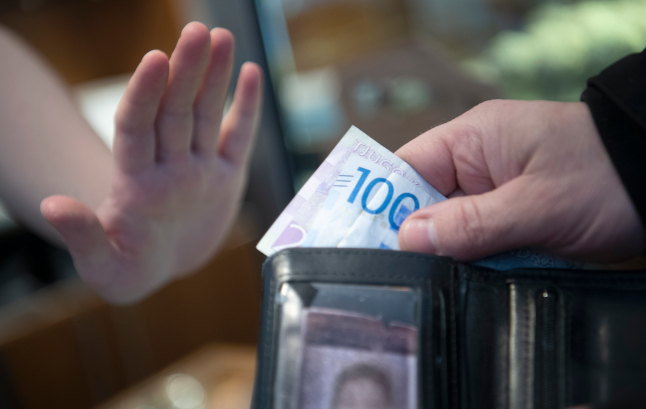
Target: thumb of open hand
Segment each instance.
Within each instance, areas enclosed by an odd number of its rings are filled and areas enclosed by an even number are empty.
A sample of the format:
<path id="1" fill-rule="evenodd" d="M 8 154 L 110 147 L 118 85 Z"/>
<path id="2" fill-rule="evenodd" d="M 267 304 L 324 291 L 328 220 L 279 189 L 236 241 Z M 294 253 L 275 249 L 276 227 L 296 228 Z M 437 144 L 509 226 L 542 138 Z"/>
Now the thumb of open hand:
<path id="1" fill-rule="evenodd" d="M 85 205 L 74 199 L 64 196 L 51 196 L 41 201 L 41 213 L 50 224 L 58 231 L 73 257 L 75 264 L 80 275 L 91 285 L 95 287 L 105 286 L 107 277 L 95 276 L 87 277 L 89 271 L 97 271 L 93 268 L 87 268 L 107 263 L 110 258 L 111 244 L 99 220 L 94 212 Z"/>

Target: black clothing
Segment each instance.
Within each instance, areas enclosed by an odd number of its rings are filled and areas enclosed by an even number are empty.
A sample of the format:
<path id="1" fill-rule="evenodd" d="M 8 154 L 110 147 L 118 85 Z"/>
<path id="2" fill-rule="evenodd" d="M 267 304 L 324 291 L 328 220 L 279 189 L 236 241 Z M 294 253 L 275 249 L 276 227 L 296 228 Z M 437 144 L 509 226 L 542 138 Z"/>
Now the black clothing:
<path id="1" fill-rule="evenodd" d="M 627 56 L 605 69 L 598 75 L 589 79 L 587 88 L 580 97 L 589 107 L 598 131 L 609 155 L 626 189 L 640 216 L 643 225 L 646 226 L 646 50 L 640 53 Z"/>

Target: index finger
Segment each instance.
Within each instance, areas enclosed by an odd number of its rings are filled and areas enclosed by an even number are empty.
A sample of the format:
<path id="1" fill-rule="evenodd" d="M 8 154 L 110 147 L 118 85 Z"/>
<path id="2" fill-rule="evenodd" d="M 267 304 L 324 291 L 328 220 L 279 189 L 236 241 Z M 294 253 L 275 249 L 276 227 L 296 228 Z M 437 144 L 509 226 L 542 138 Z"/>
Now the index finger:
<path id="1" fill-rule="evenodd" d="M 447 139 L 452 138 L 453 133 L 451 129 L 450 123 L 429 130 L 406 144 L 394 153 L 409 164 L 429 183 L 445 196 L 449 195 L 452 192 L 458 187 L 454 162 L 451 147 L 453 145 L 448 143 Z"/>
<path id="2" fill-rule="evenodd" d="M 237 86 L 235 91 L 233 103 L 222 124 L 220 135 L 217 145 L 217 150 L 220 156 L 230 162 L 238 165 L 244 163 L 249 156 L 253 141 L 256 135 L 261 112 L 262 84 L 262 71 L 259 66 L 254 63 L 246 62 L 241 68 Z"/>
<path id="3" fill-rule="evenodd" d="M 115 117 L 115 127 L 114 154 L 116 163 L 122 170 L 135 171 L 143 169 L 149 166 L 154 162 L 155 144 L 154 123 L 168 77 L 168 58 L 162 51 L 154 50 L 145 55 L 129 82 L 126 91 L 119 104 Z"/>
<path id="4" fill-rule="evenodd" d="M 490 135 L 491 123 L 489 116 L 490 112 L 486 107 L 479 106 L 451 121 L 428 131 L 406 144 L 395 153 L 414 168 L 423 178 L 446 197 L 459 189 L 466 194 L 480 194 L 491 190 L 495 188 L 485 154 L 487 139 L 484 135 Z"/>

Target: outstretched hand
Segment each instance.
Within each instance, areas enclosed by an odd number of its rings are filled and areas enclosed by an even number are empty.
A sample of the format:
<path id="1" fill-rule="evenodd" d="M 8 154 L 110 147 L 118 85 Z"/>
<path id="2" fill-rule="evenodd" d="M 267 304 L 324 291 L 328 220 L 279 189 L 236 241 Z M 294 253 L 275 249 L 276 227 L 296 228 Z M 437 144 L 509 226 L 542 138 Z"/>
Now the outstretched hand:
<path id="1" fill-rule="evenodd" d="M 95 212 L 75 199 L 63 196 L 50 196 L 41 203 L 42 214 L 59 232 L 71 253 L 80 276 L 109 301 L 117 303 L 132 302 L 148 294 L 174 278 L 191 271 L 207 261 L 219 246 L 234 220 L 245 184 L 247 164 L 259 120 L 261 99 L 262 73 L 257 65 L 248 62 L 242 66 L 232 104 L 226 116 L 222 116 L 233 64 L 234 39 L 224 28 L 210 31 L 201 23 L 191 23 L 185 27 L 170 59 L 161 51 L 151 51 L 144 57 L 129 83 L 115 116 L 114 171 L 111 192 Z"/>
<path id="2" fill-rule="evenodd" d="M 450 199 L 417 211 L 405 220 L 400 230 L 399 239 L 402 249 L 448 256 L 461 260 L 472 260 L 518 247 L 540 247 L 557 254 L 593 262 L 617 261 L 640 254 L 646 247 L 646 234 L 644 227 L 605 150 L 586 104 L 572 103 L 508 101 L 488 101 L 454 120 L 430 130 L 402 147 L 397 154 L 416 169 L 426 180 Z"/>

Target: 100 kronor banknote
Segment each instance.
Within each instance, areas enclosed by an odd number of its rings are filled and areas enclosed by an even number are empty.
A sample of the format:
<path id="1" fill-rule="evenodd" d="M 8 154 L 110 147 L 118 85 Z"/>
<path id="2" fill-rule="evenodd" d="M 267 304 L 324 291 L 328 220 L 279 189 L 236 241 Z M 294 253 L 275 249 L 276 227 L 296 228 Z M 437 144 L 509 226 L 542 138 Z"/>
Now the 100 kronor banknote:
<path id="1" fill-rule="evenodd" d="M 301 189 L 258 244 L 258 249 L 267 255 L 288 247 L 353 247 L 399 249 L 397 237 L 399 227 L 404 219 L 415 210 L 445 199 L 438 191 L 429 184 L 409 165 L 353 126 L 345 135 L 323 163 Z"/>
<path id="2" fill-rule="evenodd" d="M 418 209 L 447 199 L 429 184 L 408 164 L 355 127 L 351 127 L 335 148 L 302 188 L 260 241 L 257 248 L 267 256 L 286 248 L 297 247 L 338 247 L 375 248 L 399 250 L 398 239 L 399 228 L 406 217 Z M 577 264 L 528 249 L 519 249 L 480 260 L 477 264 L 501 270 L 523 267 L 527 268 L 536 267 L 567 268 L 582 267 Z"/>

